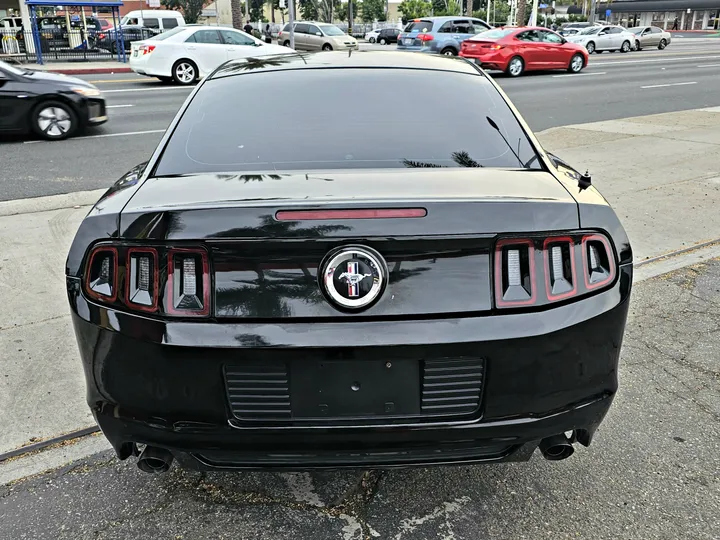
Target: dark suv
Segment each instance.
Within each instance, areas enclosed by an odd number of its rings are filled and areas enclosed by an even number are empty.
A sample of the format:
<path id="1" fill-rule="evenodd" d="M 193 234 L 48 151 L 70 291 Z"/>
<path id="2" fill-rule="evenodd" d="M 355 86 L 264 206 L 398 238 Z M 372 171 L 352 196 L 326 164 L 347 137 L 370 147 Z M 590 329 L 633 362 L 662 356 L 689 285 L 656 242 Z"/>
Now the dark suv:
<path id="1" fill-rule="evenodd" d="M 377 43 L 383 45 L 397 43 L 400 30 L 396 28 L 387 28 L 380 31 L 376 39 Z"/>

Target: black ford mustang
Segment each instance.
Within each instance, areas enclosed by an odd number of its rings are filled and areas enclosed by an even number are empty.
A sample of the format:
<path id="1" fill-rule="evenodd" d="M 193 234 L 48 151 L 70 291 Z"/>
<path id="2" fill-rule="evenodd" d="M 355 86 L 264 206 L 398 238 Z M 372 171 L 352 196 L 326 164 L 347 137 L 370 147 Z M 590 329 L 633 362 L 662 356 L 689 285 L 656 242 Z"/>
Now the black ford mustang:
<path id="1" fill-rule="evenodd" d="M 82 222 L 67 259 L 67 289 L 87 383 L 87 400 L 97 421 L 121 459 L 139 455 L 139 468 L 152 473 L 167 470 L 175 458 L 184 466 L 204 469 L 350 467 L 376 467 L 527 460 L 538 447 L 546 459 L 566 459 L 576 443 L 588 446 L 616 394 L 618 362 L 632 283 L 632 253 L 626 233 L 609 205 L 583 175 L 544 151 L 499 87 L 479 69 L 464 60 L 396 52 L 334 52 L 229 61 L 205 79 L 187 99 L 149 161 L 132 170 L 103 196 Z M 351 95 L 353 130 L 340 117 Z M 371 126 L 376 137 L 357 136 Z"/>

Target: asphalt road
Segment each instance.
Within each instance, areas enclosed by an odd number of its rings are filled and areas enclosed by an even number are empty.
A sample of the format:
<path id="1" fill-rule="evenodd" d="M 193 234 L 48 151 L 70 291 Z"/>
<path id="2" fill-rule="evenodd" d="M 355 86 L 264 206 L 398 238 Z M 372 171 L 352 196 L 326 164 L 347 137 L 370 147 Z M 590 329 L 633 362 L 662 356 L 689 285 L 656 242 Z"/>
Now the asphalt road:
<path id="1" fill-rule="evenodd" d="M 514 80 L 500 74 L 495 77 L 535 131 L 557 126 L 720 105 L 720 39 L 710 42 L 674 44 L 664 51 L 648 50 L 626 54 L 608 53 L 592 56 L 589 67 L 578 76 L 561 72 L 530 74 Z M 110 121 L 81 138 L 53 143 L 32 140 L 4 139 L 0 142 L 3 166 L 0 170 L 0 201 L 107 187 L 127 170 L 150 155 L 173 116 L 188 94 L 190 89 L 162 85 L 155 80 L 130 74 L 84 76 L 105 92 L 109 108 Z M 373 119 L 351 119 L 350 123 L 360 131 L 366 131 L 362 124 Z"/>
<path id="2" fill-rule="evenodd" d="M 0 540 L 95 540 L 149 538 L 160 540 L 244 539 L 395 540 L 563 539 L 614 540 L 708 540 L 720 538 L 720 388 L 717 363 L 720 342 L 720 259 L 680 269 L 636 285 L 622 352 L 619 393 L 589 449 L 581 447 L 566 461 L 548 462 L 536 455 L 528 463 L 363 472 L 345 471 L 287 474 L 265 473 L 195 473 L 174 468 L 165 475 L 155 477 L 139 472 L 133 459 L 120 463 L 107 451 L 38 476 L 0 487 Z"/>

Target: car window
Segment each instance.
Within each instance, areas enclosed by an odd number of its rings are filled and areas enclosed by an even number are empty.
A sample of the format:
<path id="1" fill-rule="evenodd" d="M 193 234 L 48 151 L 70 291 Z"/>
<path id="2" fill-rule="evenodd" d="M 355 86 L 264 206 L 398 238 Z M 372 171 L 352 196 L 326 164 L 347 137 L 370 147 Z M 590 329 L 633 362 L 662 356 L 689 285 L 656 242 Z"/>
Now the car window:
<path id="1" fill-rule="evenodd" d="M 579 31 L 578 34 L 585 35 L 593 35 L 598 33 L 601 27 L 586 27 Z"/>
<path id="2" fill-rule="evenodd" d="M 173 18 L 163 18 L 162 21 L 164 29 L 168 29 L 177 27 L 178 23 L 177 19 Z"/>
<path id="3" fill-rule="evenodd" d="M 332 25 L 320 25 L 320 27 L 326 36 L 342 36 L 347 35 L 336 26 Z"/>
<path id="4" fill-rule="evenodd" d="M 289 32 L 290 28 L 290 24 L 289 23 L 285 25 L 282 30 L 284 32 Z"/>
<path id="5" fill-rule="evenodd" d="M 220 30 L 223 40 L 226 44 L 237 45 L 255 45 L 255 41 L 251 39 L 243 34 L 239 32 L 231 30 Z"/>
<path id="6" fill-rule="evenodd" d="M 651 29 L 651 33 L 655 34 L 659 34 L 662 33 L 662 29 L 656 27 L 652 27 Z"/>
<path id="7" fill-rule="evenodd" d="M 307 25 L 307 28 L 306 33 L 311 34 L 309 35 L 314 35 L 319 32 L 320 32 L 320 30 L 317 26 L 313 25 Z"/>
<path id="8" fill-rule="evenodd" d="M 472 32 L 476 34 L 484 31 L 490 28 L 489 25 L 486 24 L 481 21 L 477 20 L 472 20 L 471 23 L 473 27 Z"/>
<path id="9" fill-rule="evenodd" d="M 161 155 L 155 174 L 161 176 L 210 172 L 314 171 L 333 169 L 416 168 L 421 167 L 519 167 L 518 160 L 500 135 L 486 119 L 491 118 L 525 163 L 537 157 L 516 117 L 493 84 L 480 74 L 403 69 L 346 68 L 341 71 L 318 69 L 283 71 L 251 72 L 206 80 L 201 90 L 185 109 Z M 353 95 L 353 129 L 360 132 L 373 130 L 373 137 L 313 136 L 315 126 L 337 125 L 337 111 L 341 110 L 347 95 Z M 437 133 L 452 133 L 451 137 L 397 137 L 398 125 L 406 133 L 427 133 L 428 119 L 432 119 L 432 130 Z M 313 122 L 287 122 L 300 110 L 313 111 Z M 283 125 L 283 137 L 293 144 L 277 144 L 277 125 Z M 237 103 L 264 103 L 273 103 L 273 107 L 238 107 Z M 411 95 L 396 90 L 407 87 L 424 89 Z M 377 102 L 384 104 L 382 117 L 377 116 Z M 541 168 L 536 159 L 528 167 Z M 242 130 L 237 126 L 253 126 Z"/>
<path id="10" fill-rule="evenodd" d="M 466 20 L 461 20 L 459 21 L 453 21 L 453 33 L 468 34 L 472 34 L 472 25 Z"/>
<path id="11" fill-rule="evenodd" d="M 426 20 L 418 20 L 410 22 L 406 27 L 405 30 L 407 32 L 431 32 L 433 29 L 433 22 Z"/>
<path id="12" fill-rule="evenodd" d="M 561 37 L 552 32 L 544 31 L 540 31 L 539 33 L 541 37 L 542 41 L 548 43 L 561 44 L 563 41 Z"/>
<path id="13" fill-rule="evenodd" d="M 540 42 L 541 40 L 538 32 L 534 30 L 523 32 L 518 35 L 516 38 L 522 41 L 533 42 Z"/>
<path id="14" fill-rule="evenodd" d="M 304 23 L 298 23 L 295 28 L 295 33 L 307 34 L 308 32 L 308 24 Z"/>
<path id="15" fill-rule="evenodd" d="M 194 33 L 196 43 L 215 44 L 222 44 L 218 31 L 214 30 L 200 30 Z"/>
<path id="16" fill-rule="evenodd" d="M 499 39 L 511 34 L 516 30 L 511 28 L 512 29 L 495 29 L 487 30 L 476 35 L 475 38 L 488 39 Z"/>
<path id="17" fill-rule="evenodd" d="M 452 21 L 447 21 L 439 28 L 437 32 L 440 33 L 452 33 L 453 23 Z"/>
<path id="18" fill-rule="evenodd" d="M 609 33 L 612 34 L 619 34 L 623 32 L 623 29 L 618 27 L 611 27 Z"/>
<path id="19" fill-rule="evenodd" d="M 160 28 L 159 24 L 159 20 L 156 18 L 144 18 L 143 20 L 143 24 L 145 27 L 152 28 Z"/>

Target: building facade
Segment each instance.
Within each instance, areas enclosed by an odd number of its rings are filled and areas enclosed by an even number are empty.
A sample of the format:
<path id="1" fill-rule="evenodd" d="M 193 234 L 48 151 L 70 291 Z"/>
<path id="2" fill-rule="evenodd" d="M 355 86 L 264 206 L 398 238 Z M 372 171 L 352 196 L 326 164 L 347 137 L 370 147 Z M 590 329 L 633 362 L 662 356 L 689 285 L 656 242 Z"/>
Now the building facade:
<path id="1" fill-rule="evenodd" d="M 720 0 L 615 0 L 611 2 L 598 2 L 596 9 L 596 18 L 627 27 L 647 25 L 653 25 L 667 30 L 694 31 L 720 30 Z M 610 15 L 606 16 L 609 9 Z"/>

